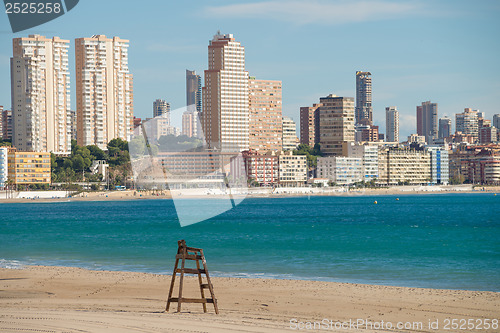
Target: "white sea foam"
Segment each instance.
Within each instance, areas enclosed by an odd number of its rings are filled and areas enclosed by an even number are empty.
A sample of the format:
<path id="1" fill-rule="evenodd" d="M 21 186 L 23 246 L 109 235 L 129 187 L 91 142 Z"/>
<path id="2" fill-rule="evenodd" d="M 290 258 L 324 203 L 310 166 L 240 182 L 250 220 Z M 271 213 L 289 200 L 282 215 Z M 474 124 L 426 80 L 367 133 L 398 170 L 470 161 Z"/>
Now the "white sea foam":
<path id="1" fill-rule="evenodd" d="M 26 265 L 17 260 L 12 260 L 0 259 L 0 268 L 11 269 L 23 269 L 25 266 Z"/>

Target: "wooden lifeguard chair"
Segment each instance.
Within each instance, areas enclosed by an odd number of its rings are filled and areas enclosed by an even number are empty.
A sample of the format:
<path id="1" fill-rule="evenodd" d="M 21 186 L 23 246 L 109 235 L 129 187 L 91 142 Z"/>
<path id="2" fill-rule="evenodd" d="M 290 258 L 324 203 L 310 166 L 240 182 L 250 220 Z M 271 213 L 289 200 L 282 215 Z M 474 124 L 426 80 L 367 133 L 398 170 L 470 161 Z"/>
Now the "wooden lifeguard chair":
<path id="1" fill-rule="evenodd" d="M 206 261 L 203 253 L 203 249 L 186 246 L 185 240 L 180 240 L 178 243 L 178 249 L 169 292 L 166 308 L 166 312 L 169 312 L 170 302 L 177 302 L 177 312 L 180 312 L 182 303 L 201 303 L 205 314 L 207 311 L 206 303 L 213 303 L 216 315 L 219 313 L 217 303 L 212 285 L 207 268 Z M 201 294 L 201 298 L 185 298 L 182 296 L 183 290 L 183 284 L 184 274 L 194 274 L 198 275 L 198 280 Z M 172 297 L 176 277 L 178 272 L 180 273 L 179 286 L 179 292 L 178 297 Z M 186 260 L 192 260 L 196 261 L 196 269 L 190 268 L 185 268 Z M 205 289 L 209 290 L 211 298 L 205 298 Z M 206 276 L 207 283 L 203 283 L 202 273 Z M 181 267 L 178 269 L 179 260 L 181 260 Z M 203 268 L 199 265 L 201 260 Z"/>

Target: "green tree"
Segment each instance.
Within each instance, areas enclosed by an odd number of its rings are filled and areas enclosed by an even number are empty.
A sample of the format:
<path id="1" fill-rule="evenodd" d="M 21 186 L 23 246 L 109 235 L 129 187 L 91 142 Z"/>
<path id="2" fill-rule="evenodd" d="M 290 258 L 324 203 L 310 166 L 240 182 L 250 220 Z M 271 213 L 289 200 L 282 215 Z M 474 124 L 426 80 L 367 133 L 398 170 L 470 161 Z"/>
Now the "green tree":
<path id="1" fill-rule="evenodd" d="M 83 171 L 85 167 L 85 163 L 84 158 L 80 155 L 76 155 L 76 156 L 72 158 L 73 169 L 77 171 Z"/>
<path id="2" fill-rule="evenodd" d="M 51 172 L 54 173 L 56 172 L 58 166 L 57 161 L 56 155 L 55 154 L 51 152 Z"/>
<path id="3" fill-rule="evenodd" d="M 66 169 L 70 168 L 69 169 L 73 168 L 73 163 L 72 159 L 68 158 L 66 158 L 63 163 L 63 167 Z"/>
<path id="4" fill-rule="evenodd" d="M 71 151 L 73 152 L 76 148 L 77 145 L 78 147 L 77 142 L 77 141 L 73 139 L 71 141 Z"/>
<path id="5" fill-rule="evenodd" d="M 5 146 L 12 146 L 11 141 L 9 140 L 4 140 L 4 139 L 0 137 L 0 147 Z"/>
<path id="6" fill-rule="evenodd" d="M 314 148 L 311 148 L 309 145 L 305 144 L 299 144 L 296 151 L 295 149 L 293 152 L 294 155 L 306 155 L 309 168 L 311 169 L 317 166 L 317 158 L 318 156 L 322 156 L 321 153 L 319 144 L 316 144 Z"/>
<path id="7" fill-rule="evenodd" d="M 318 143 L 316 143 L 313 148 L 311 154 L 315 156 L 322 156 L 321 149 L 321 145 Z"/>
<path id="8" fill-rule="evenodd" d="M 93 157 L 92 160 L 106 160 L 107 158 L 106 153 L 96 145 L 89 145 L 85 147 L 89 150 L 89 151 L 92 157 Z"/>
<path id="9" fill-rule="evenodd" d="M 450 185 L 457 185 L 464 184 L 465 180 L 465 177 L 463 175 L 459 174 L 452 176 L 449 181 Z"/>
<path id="10" fill-rule="evenodd" d="M 119 151 L 128 151 L 128 145 L 127 141 L 123 140 L 119 138 L 115 138 L 110 141 L 107 146 L 108 147 L 108 151 L 110 156 L 119 153 Z"/>

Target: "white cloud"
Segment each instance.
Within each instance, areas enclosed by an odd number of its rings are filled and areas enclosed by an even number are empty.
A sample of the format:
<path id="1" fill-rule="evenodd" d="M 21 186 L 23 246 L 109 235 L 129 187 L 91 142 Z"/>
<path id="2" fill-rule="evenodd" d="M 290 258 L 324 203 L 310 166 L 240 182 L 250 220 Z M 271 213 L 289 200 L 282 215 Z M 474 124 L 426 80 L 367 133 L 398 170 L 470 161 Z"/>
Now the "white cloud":
<path id="1" fill-rule="evenodd" d="M 331 25 L 356 22 L 392 19 L 416 14 L 423 11 L 422 6 L 416 2 L 394 2 L 381 0 L 379 1 L 331 1 L 320 0 L 302 1 L 292 0 L 288 1 L 284 0 L 271 0 L 262 2 L 250 3 L 244 3 L 220 6 L 211 6 L 205 7 L 203 14 L 211 17 L 222 18 L 272 19 L 291 22 L 295 24 L 302 25 L 314 23 L 324 25 Z"/>

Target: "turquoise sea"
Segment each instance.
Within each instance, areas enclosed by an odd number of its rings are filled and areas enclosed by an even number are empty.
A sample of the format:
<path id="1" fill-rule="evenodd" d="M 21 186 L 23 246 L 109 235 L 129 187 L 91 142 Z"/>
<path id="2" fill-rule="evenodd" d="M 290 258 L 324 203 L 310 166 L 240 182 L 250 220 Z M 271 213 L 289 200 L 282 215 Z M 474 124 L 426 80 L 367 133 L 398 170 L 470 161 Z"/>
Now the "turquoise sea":
<path id="1" fill-rule="evenodd" d="M 121 270 L 171 274 L 178 239 L 186 239 L 188 245 L 204 248 L 209 270 L 214 276 L 258 277 L 350 282 L 415 287 L 500 291 L 500 195 L 486 194 L 431 194 L 422 196 L 403 195 L 397 201 L 395 196 L 375 196 L 264 198 L 247 199 L 234 209 L 204 222 L 181 228 L 171 200 L 139 200 L 129 201 L 28 203 L 0 204 L 0 267 L 17 267 L 28 264 L 73 266 L 101 270 Z M 192 208 L 197 209 L 195 199 Z"/>

